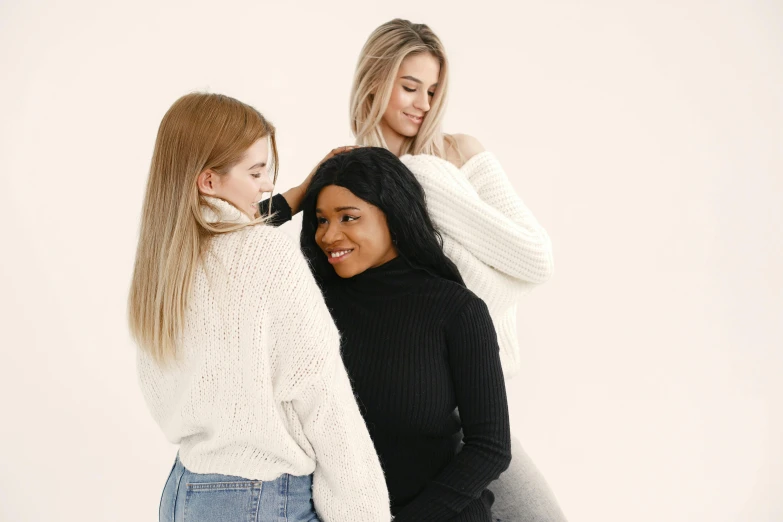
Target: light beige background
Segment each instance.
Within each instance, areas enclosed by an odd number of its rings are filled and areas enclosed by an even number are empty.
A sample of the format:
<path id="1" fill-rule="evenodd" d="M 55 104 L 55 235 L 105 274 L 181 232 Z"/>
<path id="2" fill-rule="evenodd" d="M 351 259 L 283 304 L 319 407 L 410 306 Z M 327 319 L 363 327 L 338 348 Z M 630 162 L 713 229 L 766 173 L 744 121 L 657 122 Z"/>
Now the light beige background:
<path id="1" fill-rule="evenodd" d="M 353 68 L 361 46 L 374 27 L 396 16 L 429 23 L 445 43 L 454 67 L 447 131 L 471 133 L 499 157 L 517 190 L 552 235 L 556 264 L 555 278 L 526 298 L 518 313 L 524 368 L 509 385 L 513 429 L 550 482 L 571 521 L 783 521 L 783 388 L 779 382 L 783 365 L 783 4 L 779 0 L 530 2 L 363 2 L 74 2 L 3 0 L 0 4 L 0 141 L 4 234 L 0 267 L 2 358 L 0 378 L 0 521 L 155 521 L 159 496 L 175 453 L 148 415 L 135 381 L 134 350 L 126 330 L 125 309 L 144 185 L 157 126 L 166 109 L 179 96 L 194 89 L 225 93 L 255 105 L 278 126 L 281 149 L 281 190 L 299 182 L 323 153 L 350 140 L 346 109 Z"/>

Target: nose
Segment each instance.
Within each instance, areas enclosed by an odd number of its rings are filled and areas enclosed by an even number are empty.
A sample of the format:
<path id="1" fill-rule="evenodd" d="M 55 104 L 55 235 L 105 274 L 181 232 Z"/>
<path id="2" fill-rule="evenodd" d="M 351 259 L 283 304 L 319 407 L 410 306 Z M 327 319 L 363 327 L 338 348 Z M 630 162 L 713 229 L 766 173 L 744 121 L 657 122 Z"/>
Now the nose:
<path id="1" fill-rule="evenodd" d="M 420 94 L 416 98 L 414 105 L 415 108 L 424 112 L 428 112 L 430 109 L 430 98 L 427 89 L 419 89 Z"/>
<path id="2" fill-rule="evenodd" d="M 262 176 L 262 180 L 259 186 L 259 190 L 264 193 L 268 192 L 272 192 L 274 188 L 274 184 L 270 176 Z"/>
<path id="3" fill-rule="evenodd" d="M 320 239 L 321 244 L 325 247 L 335 243 L 337 240 L 342 239 L 342 232 L 340 229 L 339 224 L 332 224 L 330 223 L 327 227 Z"/>

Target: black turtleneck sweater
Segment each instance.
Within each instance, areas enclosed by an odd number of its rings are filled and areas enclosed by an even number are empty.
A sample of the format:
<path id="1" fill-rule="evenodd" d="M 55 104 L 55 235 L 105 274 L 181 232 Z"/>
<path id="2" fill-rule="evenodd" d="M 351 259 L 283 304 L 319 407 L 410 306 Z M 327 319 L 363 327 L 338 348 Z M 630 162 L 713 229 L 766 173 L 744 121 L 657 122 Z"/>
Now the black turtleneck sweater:
<path id="1" fill-rule="evenodd" d="M 384 469 L 396 522 L 434 522 L 438 521 L 491 522 L 492 494 L 485 488 L 507 468 L 511 458 L 507 399 L 494 326 L 484 302 L 463 286 L 410 266 L 401 256 L 387 263 L 348 279 L 336 277 L 321 282 L 325 299 L 340 332 L 343 360 L 352 382 L 356 397 Z M 290 209 L 282 196 L 276 196 L 272 206 L 278 213 L 273 223 L 278 224 L 290 219 Z M 464 435 L 464 447 L 457 453 L 454 440 L 461 428 Z"/>

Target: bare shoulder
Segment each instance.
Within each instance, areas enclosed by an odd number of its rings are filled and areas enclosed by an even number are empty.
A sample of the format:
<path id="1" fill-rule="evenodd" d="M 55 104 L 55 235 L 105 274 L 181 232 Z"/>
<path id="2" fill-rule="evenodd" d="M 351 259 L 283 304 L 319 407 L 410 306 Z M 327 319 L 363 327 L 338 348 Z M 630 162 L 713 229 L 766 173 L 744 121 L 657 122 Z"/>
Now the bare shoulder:
<path id="1" fill-rule="evenodd" d="M 469 159 L 478 154 L 485 151 L 483 145 L 473 136 L 465 134 L 452 134 L 446 136 L 446 159 L 459 168 L 461 168 Z"/>
<path id="2" fill-rule="evenodd" d="M 465 134 L 453 134 L 452 136 L 460 149 L 468 159 L 473 156 L 485 150 L 482 144 L 473 136 Z"/>

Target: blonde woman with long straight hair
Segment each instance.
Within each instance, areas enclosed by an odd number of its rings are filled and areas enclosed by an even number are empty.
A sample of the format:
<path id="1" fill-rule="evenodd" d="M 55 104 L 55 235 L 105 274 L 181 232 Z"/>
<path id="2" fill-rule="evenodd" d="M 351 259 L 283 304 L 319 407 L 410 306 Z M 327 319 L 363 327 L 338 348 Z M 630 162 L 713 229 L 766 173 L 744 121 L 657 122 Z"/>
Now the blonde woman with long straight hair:
<path id="1" fill-rule="evenodd" d="M 350 99 L 350 123 L 357 145 L 385 147 L 397 155 L 414 174 L 425 189 L 430 216 L 443 237 L 445 253 L 457 266 L 467 286 L 487 303 L 498 337 L 505 377 L 513 377 L 520 365 L 520 353 L 516 331 L 517 300 L 534 287 L 548 280 L 553 271 L 551 242 L 547 234 L 513 189 L 496 157 L 471 136 L 461 134 L 445 135 L 441 128 L 447 100 L 449 63 L 442 42 L 427 25 L 396 19 L 379 26 L 369 37 L 359 56 Z M 566 520 L 546 482 L 518 442 L 513 440 L 511 467 L 489 487 L 495 494 L 494 517 L 506 521 L 561 521 Z"/>
<path id="2" fill-rule="evenodd" d="M 165 115 L 158 130 L 143 207 L 139 241 L 129 299 L 129 328 L 138 345 L 138 380 L 150 411 L 168 439 L 180 448 L 161 498 L 159 520 L 165 522 L 198 521 L 274 521 L 389 522 L 389 501 L 381 466 L 355 400 L 339 351 L 339 335 L 300 250 L 256 213 L 263 192 L 271 192 L 278 173 L 275 128 L 255 109 L 226 95 L 194 93 L 178 99 Z"/>

